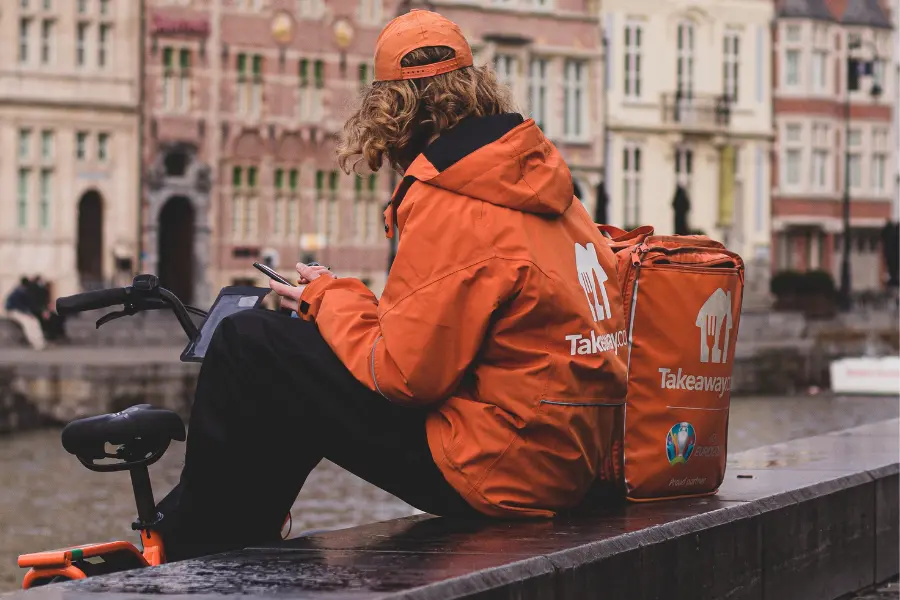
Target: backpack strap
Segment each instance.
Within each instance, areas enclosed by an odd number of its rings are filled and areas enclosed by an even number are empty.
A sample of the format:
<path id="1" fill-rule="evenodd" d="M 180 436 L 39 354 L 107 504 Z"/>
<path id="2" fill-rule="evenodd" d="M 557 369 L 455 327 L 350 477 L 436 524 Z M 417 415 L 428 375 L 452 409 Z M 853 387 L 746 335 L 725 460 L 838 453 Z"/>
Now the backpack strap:
<path id="1" fill-rule="evenodd" d="M 639 227 L 631 231 L 626 231 L 613 225 L 603 224 L 596 224 L 598 231 L 606 237 L 606 240 L 611 249 L 615 252 L 641 243 L 648 237 L 654 235 L 654 230 L 653 226 L 647 225 Z"/>

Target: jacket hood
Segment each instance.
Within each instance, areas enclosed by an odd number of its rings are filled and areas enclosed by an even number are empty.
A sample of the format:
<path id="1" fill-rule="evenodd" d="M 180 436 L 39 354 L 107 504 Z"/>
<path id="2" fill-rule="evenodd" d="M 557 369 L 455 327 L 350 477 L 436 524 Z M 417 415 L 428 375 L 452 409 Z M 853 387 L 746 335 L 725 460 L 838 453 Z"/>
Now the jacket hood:
<path id="1" fill-rule="evenodd" d="M 404 179 L 411 183 L 413 179 L 466 196 L 519 211 L 550 215 L 562 215 L 573 202 L 573 186 L 571 174 L 559 151 L 544 135 L 533 119 L 524 120 L 520 114 L 510 113 L 491 116 L 467 118 L 432 142 L 414 161 L 406 171 Z M 398 192 L 409 185 L 401 185 Z"/>

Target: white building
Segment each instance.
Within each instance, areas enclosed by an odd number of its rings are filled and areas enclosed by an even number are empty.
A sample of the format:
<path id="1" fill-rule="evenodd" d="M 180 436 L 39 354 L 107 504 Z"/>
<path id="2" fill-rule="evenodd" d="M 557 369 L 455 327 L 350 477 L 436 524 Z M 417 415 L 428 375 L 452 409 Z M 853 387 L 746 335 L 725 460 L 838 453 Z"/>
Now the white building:
<path id="1" fill-rule="evenodd" d="M 606 0 L 602 7 L 607 48 L 607 124 L 609 140 L 606 161 L 611 222 L 627 227 L 651 223 L 661 235 L 675 232 L 673 202 L 677 186 L 683 186 L 689 199 L 688 225 L 691 231 L 701 231 L 740 253 L 748 264 L 748 292 L 765 291 L 770 253 L 770 155 L 773 137 L 771 83 L 771 24 L 775 11 L 772 2 L 743 2 L 736 0 Z"/>
<path id="2" fill-rule="evenodd" d="M 130 276 L 136 248 L 138 181 L 139 40 L 140 36 L 139 1 L 129 0 L 5 0 L 0 7 L 0 149 L 0 239 L 0 293 L 6 295 L 21 275 L 41 275 L 53 282 L 56 295 L 74 293 L 84 286 L 98 285 L 113 278 L 117 266 Z"/>

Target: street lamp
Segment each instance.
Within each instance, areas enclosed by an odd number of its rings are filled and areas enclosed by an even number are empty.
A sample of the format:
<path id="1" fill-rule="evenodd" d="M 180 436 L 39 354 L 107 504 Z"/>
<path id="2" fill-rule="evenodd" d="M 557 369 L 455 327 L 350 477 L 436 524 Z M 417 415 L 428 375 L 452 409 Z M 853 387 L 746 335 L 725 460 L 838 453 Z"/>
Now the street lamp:
<path id="1" fill-rule="evenodd" d="M 850 214 L 850 148 L 849 141 L 851 118 L 851 92 L 860 88 L 859 77 L 863 75 L 873 75 L 879 60 L 877 47 L 871 42 L 865 43 L 873 49 L 873 58 L 870 62 L 856 59 L 851 56 L 851 51 L 862 47 L 863 43 L 859 38 L 852 39 L 848 42 L 846 91 L 844 109 L 844 171 L 842 208 L 843 226 L 843 241 L 840 284 L 840 306 L 842 310 L 848 311 L 852 308 L 850 259 L 851 239 Z M 882 94 L 882 89 L 877 79 L 872 85 L 870 92 L 872 98 L 876 99 Z"/>

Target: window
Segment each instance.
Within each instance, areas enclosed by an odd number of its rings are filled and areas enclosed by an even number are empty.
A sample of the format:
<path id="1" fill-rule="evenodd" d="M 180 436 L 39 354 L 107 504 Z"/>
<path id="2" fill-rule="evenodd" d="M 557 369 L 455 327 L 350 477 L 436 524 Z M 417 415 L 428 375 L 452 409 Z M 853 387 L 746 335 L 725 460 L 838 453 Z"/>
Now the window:
<path id="1" fill-rule="evenodd" d="M 297 13 L 300 18 L 311 19 L 318 19 L 324 14 L 324 0 L 297 0 Z"/>
<path id="2" fill-rule="evenodd" d="M 639 145 L 632 143 L 627 143 L 623 152 L 623 189 L 624 213 L 624 225 L 628 227 L 637 226 L 641 221 L 640 207 L 641 203 L 641 149 Z"/>
<path id="3" fill-rule="evenodd" d="M 624 93 L 627 98 L 641 98 L 641 59 L 642 27 L 640 23 L 628 23 L 625 28 L 624 83 Z"/>
<path id="4" fill-rule="evenodd" d="M 86 150 L 87 140 L 88 135 L 87 132 L 76 132 L 76 158 L 79 160 L 85 160 L 87 152 Z"/>
<path id="5" fill-rule="evenodd" d="M 44 130 L 41 134 L 41 158 L 45 161 L 50 161 L 53 159 L 54 151 L 54 136 L 52 131 Z"/>
<path id="6" fill-rule="evenodd" d="M 163 104 L 166 110 L 182 112 L 190 111 L 191 105 L 191 82 L 190 78 L 191 60 L 191 50 L 184 48 L 177 51 L 178 63 L 175 65 L 176 49 L 172 47 L 165 47 L 162 54 L 163 58 Z"/>
<path id="7" fill-rule="evenodd" d="M 52 43 L 55 21 L 48 19 L 42 20 L 41 37 L 41 64 L 46 65 L 52 63 Z"/>
<path id="8" fill-rule="evenodd" d="M 785 78 L 784 82 L 786 86 L 798 86 L 800 82 L 799 76 L 800 68 L 800 51 L 796 49 L 788 49 L 785 54 Z"/>
<path id="9" fill-rule="evenodd" d="M 19 159 L 22 161 L 29 161 L 31 158 L 31 129 L 21 129 L 19 132 Z"/>
<path id="10" fill-rule="evenodd" d="M 100 162 L 105 162 L 108 160 L 108 156 L 109 134 L 105 133 L 99 133 L 98 138 L 97 157 Z"/>
<path id="11" fill-rule="evenodd" d="M 288 185 L 290 192 L 290 196 L 288 200 L 286 223 L 286 230 L 289 235 L 294 235 L 299 234 L 300 212 L 300 201 L 298 196 L 299 190 L 299 172 L 296 168 L 289 171 Z"/>
<path id="12" fill-rule="evenodd" d="M 801 151 L 798 149 L 790 149 L 786 151 L 786 167 L 785 180 L 788 185 L 795 186 L 800 184 L 800 166 L 802 155 Z"/>
<path id="13" fill-rule="evenodd" d="M 788 25 L 786 28 L 785 39 L 789 42 L 799 42 L 801 38 L 801 31 L 799 25 Z"/>
<path id="14" fill-rule="evenodd" d="M 53 178 L 53 171 L 50 169 L 42 169 L 40 173 L 39 196 L 39 226 L 43 229 L 48 229 L 50 223 L 51 201 Z"/>
<path id="15" fill-rule="evenodd" d="M 243 168 L 235 166 L 232 170 L 232 235 L 235 239 L 239 238 L 243 229 L 244 207 L 243 198 L 241 194 L 243 183 Z"/>
<path id="16" fill-rule="evenodd" d="M 724 36 L 723 47 L 723 94 L 729 99 L 731 103 L 737 103 L 739 98 L 739 92 L 740 72 L 739 68 L 740 60 L 740 37 L 737 32 L 731 31 Z"/>
<path id="17" fill-rule="evenodd" d="M 675 153 L 675 171 L 677 184 L 690 191 L 693 171 L 693 152 L 691 148 L 686 148 L 682 147 L 677 149 Z"/>
<path id="18" fill-rule="evenodd" d="M 368 64 L 364 63 L 360 63 L 358 70 L 359 76 L 359 88 L 363 89 L 370 84 L 370 68 Z"/>
<path id="19" fill-rule="evenodd" d="M 585 96 L 586 86 L 586 66 L 584 62 L 575 60 L 566 60 L 564 75 L 564 136 L 569 139 L 578 140 L 584 139 L 588 134 L 586 129 L 585 116 L 586 100 Z"/>
<path id="20" fill-rule="evenodd" d="M 329 174 L 329 194 L 325 227 L 325 235 L 326 243 L 330 244 L 337 241 L 339 236 L 339 200 L 338 195 L 339 175 L 337 171 L 331 171 Z"/>
<path id="21" fill-rule="evenodd" d="M 812 55 L 812 74 L 811 72 L 813 90 L 817 92 L 827 92 L 827 77 L 828 53 L 823 50 L 815 50 Z"/>
<path id="22" fill-rule="evenodd" d="M 263 57 L 260 55 L 254 55 L 252 65 L 253 77 L 252 81 L 251 104 L 250 111 L 252 115 L 258 117 L 261 112 L 263 97 L 262 98 L 263 78 Z"/>
<path id="23" fill-rule="evenodd" d="M 316 172 L 316 193 L 314 201 L 314 221 L 317 233 L 324 235 L 327 227 L 326 212 L 327 207 L 325 193 L 325 178 L 326 176 L 325 171 L 320 170 Z"/>
<path id="24" fill-rule="evenodd" d="M 499 82 L 507 86 L 514 92 L 518 69 L 517 64 L 517 59 L 513 56 L 506 54 L 498 54 L 494 55 L 494 68 Z"/>
<path id="25" fill-rule="evenodd" d="M 258 171 L 256 167 L 246 167 L 234 166 L 232 172 L 232 186 L 233 190 L 232 209 L 232 234 L 235 239 L 253 239 L 257 231 L 258 213 L 257 195 Z"/>
<path id="26" fill-rule="evenodd" d="M 283 169 L 279 168 L 274 170 L 274 188 L 275 190 L 272 217 L 272 233 L 276 236 L 281 236 L 284 232 L 282 227 L 286 224 L 283 212 L 287 203 L 284 191 L 284 177 L 285 173 Z"/>
<path id="27" fill-rule="evenodd" d="M 879 85 L 883 90 L 885 83 L 885 61 L 876 59 L 872 61 L 872 83 Z"/>
<path id="28" fill-rule="evenodd" d="M 676 79 L 676 88 L 679 98 L 689 101 L 693 98 L 694 66 L 694 25 L 690 22 L 684 22 L 678 25 L 677 36 Z"/>
<path id="29" fill-rule="evenodd" d="M 88 23 L 82 22 L 78 22 L 76 30 L 76 66 L 84 66 L 86 57 L 86 41 L 88 34 Z"/>
<path id="30" fill-rule="evenodd" d="M 788 125 L 786 129 L 786 140 L 789 142 L 799 142 L 801 138 L 802 133 L 802 129 L 800 125 Z"/>
<path id="31" fill-rule="evenodd" d="M 360 0 L 359 14 L 361 22 L 374 24 L 380 22 L 382 18 L 383 0 Z"/>
<path id="32" fill-rule="evenodd" d="M 547 59 L 536 58 L 531 60 L 530 65 L 529 94 L 529 103 L 532 117 L 540 128 L 546 131 L 547 117 L 548 112 L 547 103 Z"/>
<path id="33" fill-rule="evenodd" d="M 100 14 L 104 16 L 109 15 L 109 0 L 100 0 L 99 7 L 100 5 Z"/>
<path id="34" fill-rule="evenodd" d="M 87 0 L 77 0 L 77 12 L 80 14 L 85 14 L 87 11 Z"/>
<path id="35" fill-rule="evenodd" d="M 178 82 L 179 86 L 178 93 L 178 109 L 185 111 L 190 109 L 190 80 L 191 58 L 191 50 L 183 48 L 179 52 L 179 71 Z"/>
<path id="36" fill-rule="evenodd" d="M 324 61 L 320 60 L 316 60 L 314 65 L 315 75 L 315 87 L 318 89 L 323 89 L 325 86 L 325 66 Z"/>
<path id="37" fill-rule="evenodd" d="M 324 61 L 320 60 L 311 61 L 304 58 L 299 61 L 299 69 L 298 112 L 299 118 L 304 121 L 313 122 L 320 120 L 322 111 L 322 98 L 324 85 L 325 71 Z M 310 85 L 310 72 L 312 68 L 313 85 Z"/>
<path id="38" fill-rule="evenodd" d="M 362 176 L 356 175 L 354 182 L 354 205 L 355 237 L 357 242 L 362 242 L 366 240 L 367 222 L 367 204 L 366 200 L 363 196 L 364 180 Z"/>
<path id="39" fill-rule="evenodd" d="M 52 0 L 43 0 L 43 9 L 46 11 L 52 10 Z"/>
<path id="40" fill-rule="evenodd" d="M 889 153 L 889 134 L 888 130 L 882 129 L 874 129 L 872 135 L 872 148 L 873 150 L 871 166 L 871 186 L 874 193 L 882 194 L 887 191 L 887 168 Z"/>
<path id="41" fill-rule="evenodd" d="M 28 209 L 31 171 L 27 168 L 20 168 L 18 174 L 17 205 L 17 217 L 18 225 L 21 229 L 27 227 L 28 219 Z"/>
<path id="42" fill-rule="evenodd" d="M 22 64 L 27 64 L 30 59 L 29 55 L 30 35 L 32 20 L 31 18 L 20 18 L 19 37 L 19 62 Z"/>
<path id="43" fill-rule="evenodd" d="M 107 66 L 108 46 L 110 35 L 111 25 L 105 23 L 99 25 L 98 30 L 97 64 L 99 68 L 104 68 Z"/>
<path id="44" fill-rule="evenodd" d="M 862 181 L 862 155 L 861 151 L 862 143 L 862 132 L 858 129 L 851 129 L 847 138 L 847 145 L 849 153 L 848 165 L 849 169 L 848 177 L 851 189 L 860 189 Z"/>
<path id="45" fill-rule="evenodd" d="M 829 176 L 830 148 L 829 144 L 830 128 L 828 124 L 813 124 L 812 129 L 812 144 L 813 148 L 812 153 L 811 174 L 810 179 L 812 188 L 819 191 L 824 191 L 828 189 L 829 183 Z"/>
<path id="46" fill-rule="evenodd" d="M 367 184 L 369 197 L 367 204 L 368 210 L 368 215 L 365 222 L 367 228 L 365 234 L 364 241 L 367 243 L 374 243 L 377 239 L 380 232 L 383 232 L 383 228 L 378 225 L 382 222 L 382 209 L 378 201 L 377 188 L 377 176 L 374 174 L 369 175 Z"/>

